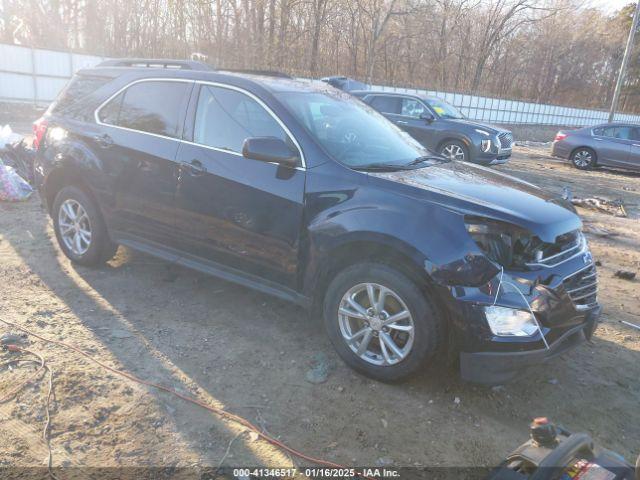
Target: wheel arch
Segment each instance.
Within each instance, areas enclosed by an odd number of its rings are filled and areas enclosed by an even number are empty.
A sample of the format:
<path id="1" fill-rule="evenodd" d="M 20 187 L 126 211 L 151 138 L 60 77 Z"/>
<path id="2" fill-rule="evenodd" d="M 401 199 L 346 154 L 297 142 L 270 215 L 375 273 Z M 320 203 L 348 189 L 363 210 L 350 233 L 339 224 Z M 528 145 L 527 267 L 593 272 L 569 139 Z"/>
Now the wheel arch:
<path id="1" fill-rule="evenodd" d="M 569 159 L 573 162 L 573 155 L 578 151 L 582 149 L 583 150 L 588 150 L 592 152 L 594 156 L 593 166 L 597 165 L 598 161 L 598 155 L 597 151 L 593 148 L 587 145 L 581 145 L 583 146 L 579 146 L 572 149 L 569 155 Z"/>
<path id="2" fill-rule="evenodd" d="M 453 141 L 460 142 L 464 145 L 467 150 L 467 153 L 471 154 L 472 143 L 470 139 L 464 135 L 460 134 L 458 135 L 450 133 L 446 133 L 448 134 L 442 140 L 438 142 L 436 149 L 439 152 L 443 145 L 444 145 L 448 142 Z"/>
<path id="3" fill-rule="evenodd" d="M 323 298 L 331 280 L 340 271 L 355 264 L 369 262 L 383 264 L 398 270 L 416 283 L 418 287 L 429 292 L 434 302 L 440 303 L 437 295 L 433 292 L 436 286 L 424 268 L 424 259 L 412 246 L 403 244 L 396 239 L 386 239 L 373 233 L 347 239 L 325 251 L 319 258 L 315 259 L 316 268 L 309 272 L 305 281 L 304 289 L 312 299 L 313 311 L 318 312 L 321 307 Z M 436 306 L 442 310 L 443 306 L 439 304 Z"/>

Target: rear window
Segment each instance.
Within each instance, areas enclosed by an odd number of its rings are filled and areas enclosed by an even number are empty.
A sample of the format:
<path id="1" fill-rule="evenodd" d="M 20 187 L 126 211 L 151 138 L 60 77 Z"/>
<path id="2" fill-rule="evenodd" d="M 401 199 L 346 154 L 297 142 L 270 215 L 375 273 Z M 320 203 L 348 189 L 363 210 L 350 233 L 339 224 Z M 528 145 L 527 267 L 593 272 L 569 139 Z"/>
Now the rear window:
<path id="1" fill-rule="evenodd" d="M 181 119 L 186 108 L 189 93 L 192 85 L 188 82 L 145 81 L 132 85 L 112 99 L 98 111 L 98 117 L 101 123 L 176 138 L 180 136 Z"/>
<path id="2" fill-rule="evenodd" d="M 49 113 L 64 114 L 74 116 L 78 116 L 89 109 L 92 102 L 88 101 L 90 96 L 97 90 L 107 84 L 112 79 L 108 77 L 83 75 L 75 75 L 58 96 L 49 109 Z"/>

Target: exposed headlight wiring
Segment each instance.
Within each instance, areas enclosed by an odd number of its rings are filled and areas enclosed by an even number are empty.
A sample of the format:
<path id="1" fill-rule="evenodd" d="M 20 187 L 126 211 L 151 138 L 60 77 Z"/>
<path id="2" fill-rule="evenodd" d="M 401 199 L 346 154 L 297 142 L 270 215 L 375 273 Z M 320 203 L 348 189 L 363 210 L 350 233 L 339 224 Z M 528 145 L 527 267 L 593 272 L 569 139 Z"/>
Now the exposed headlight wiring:
<path id="1" fill-rule="evenodd" d="M 514 283 L 504 280 L 504 267 L 501 267 L 498 286 L 496 292 L 493 303 L 493 306 L 496 306 L 499 296 L 500 292 L 504 285 L 509 286 L 516 292 L 517 292 L 524 302 L 532 317 L 536 325 L 541 336 L 546 349 L 549 351 L 550 347 L 545 336 L 540 324 L 533 311 L 531 305 L 526 297 L 518 287 Z"/>

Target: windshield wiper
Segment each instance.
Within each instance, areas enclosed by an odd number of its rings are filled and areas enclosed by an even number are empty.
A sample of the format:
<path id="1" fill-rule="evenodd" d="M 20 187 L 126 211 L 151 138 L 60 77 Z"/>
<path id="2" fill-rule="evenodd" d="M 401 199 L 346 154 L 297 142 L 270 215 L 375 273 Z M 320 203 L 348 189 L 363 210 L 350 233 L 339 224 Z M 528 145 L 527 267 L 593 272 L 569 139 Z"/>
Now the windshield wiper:
<path id="1" fill-rule="evenodd" d="M 406 164 L 406 166 L 413 166 L 421 164 L 421 163 L 430 162 L 444 163 L 450 161 L 444 157 L 432 155 L 425 156 L 419 157 L 410 162 L 411 163 Z"/>
<path id="2" fill-rule="evenodd" d="M 374 164 L 368 164 L 350 167 L 355 170 L 362 171 L 389 171 L 406 170 L 408 169 L 406 165 L 398 164 L 391 164 L 378 163 Z"/>

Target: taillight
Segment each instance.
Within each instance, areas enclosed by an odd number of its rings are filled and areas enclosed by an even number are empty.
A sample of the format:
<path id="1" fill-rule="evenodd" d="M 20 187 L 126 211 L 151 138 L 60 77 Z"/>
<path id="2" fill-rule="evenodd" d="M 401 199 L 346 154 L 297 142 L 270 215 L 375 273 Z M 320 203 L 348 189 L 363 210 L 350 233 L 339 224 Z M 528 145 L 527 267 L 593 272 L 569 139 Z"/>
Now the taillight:
<path id="1" fill-rule="evenodd" d="M 43 117 L 42 117 L 33 123 L 33 132 L 35 136 L 33 144 L 36 151 L 39 147 L 43 137 L 47 129 L 48 124 L 47 120 Z"/>
<path id="2" fill-rule="evenodd" d="M 564 140 L 567 136 L 567 134 L 561 131 L 559 131 L 556 135 L 554 141 L 559 141 Z"/>

